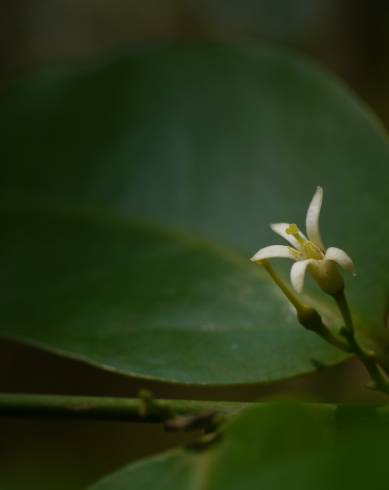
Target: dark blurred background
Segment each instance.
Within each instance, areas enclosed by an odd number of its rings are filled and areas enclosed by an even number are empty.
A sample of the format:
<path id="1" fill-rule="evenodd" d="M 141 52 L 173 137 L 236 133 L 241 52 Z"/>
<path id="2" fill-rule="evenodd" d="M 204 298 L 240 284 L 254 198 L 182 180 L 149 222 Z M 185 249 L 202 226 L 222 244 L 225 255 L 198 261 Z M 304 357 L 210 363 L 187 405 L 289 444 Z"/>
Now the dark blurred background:
<path id="1" fill-rule="evenodd" d="M 122 0 L 3 0 L 1 4 L 0 29 L 0 90 L 4 92 L 10 84 L 44 65 L 63 63 L 79 63 L 146 44 L 186 43 L 195 41 L 256 39 L 276 42 L 303 52 L 338 75 L 378 114 L 385 124 L 389 124 L 389 65 L 387 51 L 389 36 L 389 3 L 384 0 L 248 0 L 234 1 L 178 0 L 133 2 Z M 9 419 L 0 421 L 0 489 L 5 490 L 49 488 L 76 490 L 129 461 L 187 440 L 194 436 L 166 434 L 160 428 L 119 423 L 33 421 Z M 353 362 L 305 377 L 265 387 L 227 388 L 195 388 L 140 381 L 102 372 L 80 363 L 64 360 L 12 342 L 4 341 L 0 344 L 0 391 L 127 396 L 135 396 L 140 387 L 149 387 L 159 397 L 263 400 L 280 396 L 315 401 L 368 403 L 379 401 L 379 396 L 365 389 L 366 377 L 361 368 Z"/>
<path id="2" fill-rule="evenodd" d="M 23 0 L 2 0 L 1 5 L 0 30 L 0 62 L 1 72 L 0 83 L 3 87 L 19 77 L 38 67 L 49 63 L 72 62 L 125 50 L 130 46 L 166 42 L 183 43 L 196 40 L 265 39 L 286 45 L 307 53 L 340 76 L 387 121 L 389 111 L 387 90 L 389 75 L 387 49 L 389 38 L 389 3 L 385 0 L 375 0 L 368 2 L 361 0 L 243 0 L 239 1 L 225 0 L 177 0 L 132 2 L 123 0 Z"/>

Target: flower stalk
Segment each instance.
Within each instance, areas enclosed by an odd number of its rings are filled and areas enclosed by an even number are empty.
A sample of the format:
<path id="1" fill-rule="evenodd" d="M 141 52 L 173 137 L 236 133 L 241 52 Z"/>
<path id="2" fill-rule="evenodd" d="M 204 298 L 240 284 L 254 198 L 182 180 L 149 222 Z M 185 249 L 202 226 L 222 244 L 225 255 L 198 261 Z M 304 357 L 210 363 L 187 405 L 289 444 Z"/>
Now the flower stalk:
<path id="1" fill-rule="evenodd" d="M 267 260 L 263 260 L 261 264 L 275 283 L 281 290 L 296 310 L 297 318 L 300 324 L 304 326 L 306 329 L 314 332 L 328 342 L 338 348 L 346 352 L 351 352 L 348 343 L 334 335 L 330 330 L 323 322 L 318 312 L 312 307 L 301 302 L 300 300 L 285 283 L 275 271 L 271 265 Z"/>
<path id="2" fill-rule="evenodd" d="M 287 287 L 285 283 L 279 276 L 271 265 L 267 260 L 262 260 L 261 264 L 270 276 L 275 283 L 280 289 L 287 298 L 291 304 L 295 307 L 297 313 L 302 312 L 305 308 L 305 306 L 299 299 L 292 291 L 291 289 Z"/>
<path id="3" fill-rule="evenodd" d="M 381 391 L 389 395 L 389 378 L 381 369 L 376 360 L 374 352 L 366 349 L 362 346 L 356 338 L 354 324 L 348 303 L 343 289 L 337 293 L 333 295 L 334 299 L 343 318 L 345 325 L 341 331 L 349 346 L 351 352 L 353 352 L 360 360 L 363 363 L 371 378 L 372 382 L 369 387 L 376 390 Z"/>

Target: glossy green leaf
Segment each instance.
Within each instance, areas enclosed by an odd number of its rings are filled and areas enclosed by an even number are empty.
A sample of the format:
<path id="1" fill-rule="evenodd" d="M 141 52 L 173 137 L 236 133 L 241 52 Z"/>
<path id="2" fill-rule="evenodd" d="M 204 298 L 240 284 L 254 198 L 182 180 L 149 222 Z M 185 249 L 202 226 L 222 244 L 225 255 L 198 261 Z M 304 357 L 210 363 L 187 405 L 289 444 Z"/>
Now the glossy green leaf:
<path id="1" fill-rule="evenodd" d="M 27 210 L 23 207 L 17 211 L 2 209 L 2 229 L 8 240 L 0 243 L 2 331 L 5 335 L 34 343 L 88 362 L 125 373 L 189 383 L 235 383 L 277 379 L 288 374 L 296 374 L 311 369 L 314 360 L 334 363 L 341 358 L 336 349 L 331 350 L 312 334 L 307 334 L 295 321 L 282 297 L 276 293 L 258 268 L 203 241 L 118 219 L 60 210 Z M 296 359 L 292 366 L 284 352 L 293 349 Z"/>
<path id="2" fill-rule="evenodd" d="M 386 488 L 389 471 L 386 461 L 386 452 L 388 432 L 387 416 L 377 417 L 371 408 L 348 410 L 348 417 L 355 422 L 348 427 L 338 414 L 335 406 L 265 405 L 246 410 L 232 422 L 218 440 L 208 447 L 199 445 L 177 450 L 132 464 L 103 479 L 92 486 L 89 490 L 142 490 L 148 488 L 159 490 L 175 489 L 180 490 L 250 490 L 258 488 L 277 490 L 326 490 L 330 488 L 337 490 L 363 490 L 372 486 L 376 488 Z"/>
<path id="3" fill-rule="evenodd" d="M 317 183 L 324 187 L 323 234 L 327 244 L 344 248 L 355 260 L 359 278 L 349 281 L 348 292 L 358 323 L 386 336 L 382 321 L 387 297 L 389 254 L 384 245 L 389 236 L 389 222 L 384 218 L 388 204 L 389 152 L 382 130 L 364 108 L 329 76 L 295 56 L 267 46 L 245 45 L 217 45 L 176 49 L 144 50 L 96 67 L 50 71 L 12 89 L 0 101 L 1 157 L 0 188 L 5 202 L 39 203 L 43 207 L 71 206 L 80 210 L 91 207 L 97 216 L 106 212 L 129 219 L 142 220 L 203 236 L 221 246 L 238 250 L 244 261 L 261 246 L 283 242 L 269 231 L 269 221 L 303 221 L 306 207 Z M 163 282 L 157 287 L 154 261 L 150 259 L 137 274 L 156 287 L 156 291 L 136 290 L 148 305 L 147 324 L 158 324 L 168 339 L 170 325 L 181 321 L 181 334 L 175 333 L 179 347 L 194 354 L 185 368 L 177 358 L 177 345 L 159 342 L 159 355 L 145 361 L 146 352 L 112 350 L 103 358 L 93 351 L 93 327 L 68 304 L 59 317 L 70 315 L 78 327 L 60 335 L 62 326 L 51 318 L 49 327 L 33 327 L 28 315 L 15 314 L 13 323 L 9 308 L 0 318 L 2 331 L 109 367 L 165 379 L 204 383 L 268 381 L 311 370 L 312 358 L 331 364 L 337 355 L 297 327 L 292 310 L 272 285 L 259 278 L 255 307 L 248 305 L 245 313 L 239 294 L 232 295 L 228 317 L 221 310 L 214 286 L 213 266 L 196 272 L 197 288 L 207 287 L 209 306 L 200 312 L 189 298 L 178 305 L 169 302 L 169 321 L 159 305 L 164 304 Z M 51 299 L 62 280 L 53 283 L 51 275 L 42 273 L 26 280 L 36 290 L 54 292 L 43 297 L 39 317 L 50 318 L 48 311 L 59 306 Z M 105 325 L 105 335 L 96 324 L 94 338 L 109 337 L 109 330 L 125 332 L 116 343 L 129 346 L 126 317 L 131 301 Z M 244 291 L 241 284 L 251 287 L 253 278 L 261 275 L 248 263 L 235 287 L 227 271 L 228 281 L 216 281 L 222 295 Z M 22 271 L 11 234 L 3 239 L 7 269 L 20 284 L 29 271 Z M 339 325 L 332 308 L 314 287 L 306 290 L 328 320 Z M 73 332 L 81 325 L 90 331 L 89 348 Z M 22 287 L 13 297 L 14 305 L 30 302 Z M 63 253 L 75 246 L 72 235 L 62 238 Z M 121 287 L 122 277 L 110 277 L 116 291 Z M 20 229 L 29 218 L 23 216 L 13 225 Z M 129 245 L 124 256 L 116 259 L 123 262 L 132 253 Z M 181 264 L 172 274 L 183 274 Z M 102 308 L 97 308 L 93 316 L 102 315 Z M 108 318 L 114 305 L 107 305 Z M 38 238 L 29 254 L 39 246 Z M 150 348 L 153 356 L 158 347 Z M 132 275 L 134 284 L 140 279 Z M 250 333 L 255 330 L 258 341 Z"/>

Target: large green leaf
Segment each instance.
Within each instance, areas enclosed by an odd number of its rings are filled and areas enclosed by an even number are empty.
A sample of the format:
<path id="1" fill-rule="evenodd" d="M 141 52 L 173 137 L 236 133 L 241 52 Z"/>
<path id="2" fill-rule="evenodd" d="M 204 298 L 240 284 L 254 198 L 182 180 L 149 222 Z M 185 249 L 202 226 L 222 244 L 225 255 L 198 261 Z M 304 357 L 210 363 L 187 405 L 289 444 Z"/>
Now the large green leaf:
<path id="1" fill-rule="evenodd" d="M 6 335 L 45 346 L 58 351 L 120 372 L 190 383 L 233 383 L 272 380 L 311 369 L 314 360 L 336 363 L 341 357 L 336 350 L 330 350 L 321 341 L 298 326 L 282 298 L 274 290 L 258 268 L 205 242 L 122 220 L 105 218 L 56 209 L 52 211 L 17 209 L 13 204 L 11 209 L 2 208 L 2 228 L 7 240 L 0 243 L 2 332 Z M 293 361 L 285 354 L 291 350 L 295 353 Z"/>
<path id="2" fill-rule="evenodd" d="M 65 205 L 78 209 L 93 208 L 97 216 L 106 212 L 175 228 L 207 237 L 218 244 L 240 250 L 246 258 L 260 247 L 278 241 L 268 230 L 269 221 L 302 221 L 307 203 L 317 183 L 325 186 L 326 198 L 322 225 L 327 244 L 344 247 L 355 260 L 359 277 L 348 286 L 358 322 L 385 335 L 382 322 L 388 283 L 389 254 L 383 244 L 389 235 L 389 221 L 383 218 L 388 206 L 388 146 L 379 127 L 357 101 L 327 75 L 291 54 L 266 46 L 219 46 L 141 51 L 94 68 L 48 71 L 6 93 L 0 101 L 1 157 L 0 188 L 6 202 L 40 203 L 43 208 Z M 94 285 L 94 315 L 106 319 L 90 328 L 85 314 L 65 303 L 62 313 L 53 299 L 63 284 L 59 276 L 53 280 L 50 270 L 28 277 L 15 250 L 32 259 L 42 239 L 34 231 L 41 219 L 20 213 L 13 226 L 21 229 L 29 220 L 33 244 L 28 252 L 15 248 L 15 233 L 5 235 L 2 244 L 8 275 L 42 293 L 42 306 L 33 323 L 26 307 L 15 313 L 3 307 L 2 331 L 120 370 L 168 379 L 206 383 L 267 381 L 310 370 L 310 358 L 330 363 L 335 360 L 334 350 L 322 346 L 295 326 L 294 314 L 276 290 L 247 265 L 234 287 L 235 272 L 224 271 L 225 281 L 216 280 L 219 292 L 213 288 L 218 251 L 211 255 L 216 264 L 194 271 L 190 261 L 184 260 L 171 270 L 172 281 L 195 280 L 208 291 L 208 306 L 199 305 L 188 296 L 181 304 L 165 303 L 164 283 L 158 285 L 154 260 L 146 261 L 130 287 L 149 305 L 146 321 L 138 317 L 139 331 L 146 332 L 144 325 L 159 325 L 163 337 L 177 339 L 178 345 L 163 343 L 155 335 L 149 337 L 146 351 L 105 346 L 105 358 L 94 350 L 95 340 L 111 337 L 110 330 L 117 332 L 117 344 L 128 346 L 134 341 L 127 330 L 127 315 L 133 305 L 130 299 L 110 316 L 115 304 L 111 295 L 105 316 L 97 300 L 105 291 L 88 270 L 88 281 Z M 57 251 L 62 255 L 76 246 L 77 238 L 64 232 Z M 12 295 L 13 305 L 33 303 L 22 287 Z M 253 286 L 253 277 L 258 277 L 257 291 L 245 307 L 240 296 Z M 127 247 L 112 243 L 123 255 L 114 259 L 125 262 L 132 253 L 132 240 Z M 177 356 L 177 347 L 194 354 L 185 368 Z M 115 292 L 124 284 L 119 271 L 109 279 Z M 222 310 L 218 294 L 230 296 L 228 316 Z M 60 319 L 70 316 L 78 327 L 63 329 Z M 85 328 L 91 333 L 87 343 L 74 335 Z M 135 288 L 139 278 L 154 286 L 154 290 Z M 329 305 L 319 300 L 327 319 L 334 321 Z M 73 291 L 73 301 L 80 303 L 84 297 L 81 291 Z M 158 356 L 145 360 L 149 348 L 153 355 L 160 347 Z M 180 322 L 180 331 L 166 333 Z M 157 240 L 153 249 L 158 256 L 160 244 Z M 43 240 L 52 232 L 48 226 Z M 48 314 L 56 308 L 56 318 Z"/>
<path id="3" fill-rule="evenodd" d="M 260 488 L 276 490 L 329 490 L 364 489 L 371 486 L 386 489 L 389 475 L 386 453 L 388 430 L 386 413 L 379 415 L 370 408 L 349 408 L 345 417 L 333 406 L 264 405 L 243 411 L 226 429 L 219 439 L 208 447 L 197 446 L 180 449 L 132 464 L 96 483 L 89 490 L 140 490 L 151 488 L 158 490 L 174 489 L 179 490 L 250 490 Z"/>

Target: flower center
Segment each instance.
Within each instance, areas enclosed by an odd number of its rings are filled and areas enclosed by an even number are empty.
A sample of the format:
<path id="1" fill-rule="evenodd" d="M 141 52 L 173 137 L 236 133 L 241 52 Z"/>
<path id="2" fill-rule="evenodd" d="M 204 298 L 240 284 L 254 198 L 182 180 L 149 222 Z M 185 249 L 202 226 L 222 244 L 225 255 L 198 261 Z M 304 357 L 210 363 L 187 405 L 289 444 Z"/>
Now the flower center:
<path id="1" fill-rule="evenodd" d="M 301 246 L 301 250 L 299 252 L 298 250 L 293 253 L 296 257 L 302 259 L 306 258 L 310 258 L 320 260 L 324 258 L 324 254 L 320 248 L 315 244 L 311 241 L 307 240 L 301 233 L 297 225 L 296 224 L 292 224 L 286 229 L 286 233 L 294 237 Z"/>

